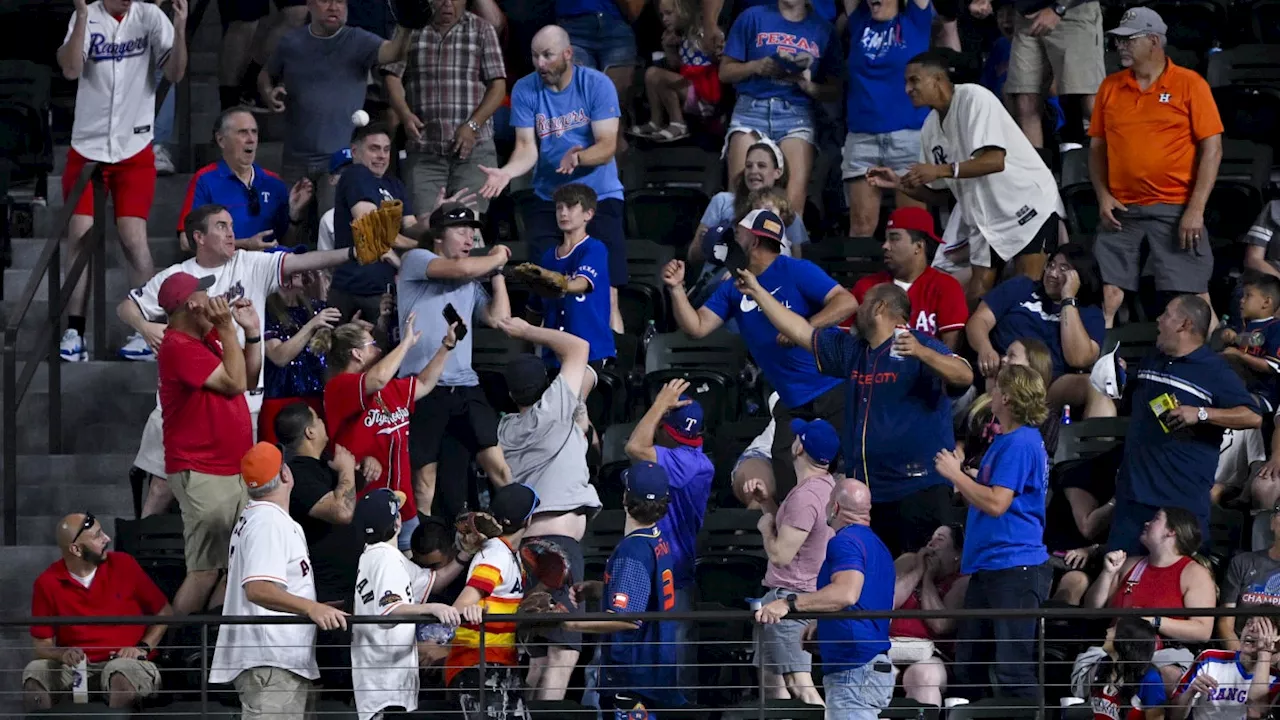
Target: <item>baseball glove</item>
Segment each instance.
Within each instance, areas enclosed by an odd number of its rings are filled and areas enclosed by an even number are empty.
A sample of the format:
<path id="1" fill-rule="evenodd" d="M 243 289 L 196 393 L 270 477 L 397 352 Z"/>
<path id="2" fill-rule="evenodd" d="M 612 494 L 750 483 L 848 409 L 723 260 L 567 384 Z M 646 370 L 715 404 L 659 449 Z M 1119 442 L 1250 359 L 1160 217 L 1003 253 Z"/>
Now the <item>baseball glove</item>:
<path id="1" fill-rule="evenodd" d="M 523 281 L 531 287 L 532 291 L 542 297 L 555 298 L 563 297 L 568 289 L 569 281 L 567 277 L 561 273 L 545 269 L 533 263 L 522 263 L 513 270 L 515 278 Z"/>
<path id="2" fill-rule="evenodd" d="M 418 30 L 424 28 L 431 23 L 434 12 L 434 3 L 429 0 L 388 0 L 388 4 L 392 9 L 395 22 L 399 25 L 412 30 Z"/>
<path id="3" fill-rule="evenodd" d="M 457 531 L 456 540 L 458 547 L 469 554 L 473 555 L 479 552 L 487 539 L 502 536 L 502 527 L 498 520 L 488 513 L 478 512 L 468 512 L 459 516 L 454 527 Z"/>
<path id="4" fill-rule="evenodd" d="M 351 222 L 352 238 L 357 260 L 362 266 L 379 261 L 384 254 L 392 248 L 402 226 L 403 212 L 403 203 L 398 200 L 387 200 L 376 210 L 357 218 Z"/>
<path id="5" fill-rule="evenodd" d="M 540 586 L 552 591 L 561 589 L 570 580 L 571 566 L 570 561 L 563 549 L 557 543 L 541 538 L 535 538 L 524 543 L 519 550 L 526 576 L 536 580 Z"/>
<path id="6" fill-rule="evenodd" d="M 549 592 L 533 592 L 526 594 L 518 607 L 518 613 L 525 614 L 540 614 L 567 613 L 568 611 L 564 606 L 556 602 Z M 522 644 L 527 644 L 533 639 L 543 635 L 559 626 L 561 622 L 549 621 L 539 622 L 520 622 L 517 626 L 517 639 Z"/>

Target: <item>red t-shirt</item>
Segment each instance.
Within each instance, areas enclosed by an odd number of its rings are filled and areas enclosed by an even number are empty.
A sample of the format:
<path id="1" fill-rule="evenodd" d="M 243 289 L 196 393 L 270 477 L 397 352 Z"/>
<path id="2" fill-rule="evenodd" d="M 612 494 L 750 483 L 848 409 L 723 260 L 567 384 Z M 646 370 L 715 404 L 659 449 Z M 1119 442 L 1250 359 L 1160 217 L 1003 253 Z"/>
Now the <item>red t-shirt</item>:
<path id="1" fill-rule="evenodd" d="M 954 277 L 930 267 L 911 284 L 906 291 L 912 307 L 912 315 L 908 323 L 912 329 L 939 338 L 943 332 L 963 329 L 969 316 L 969 310 L 963 288 Z M 895 282 L 889 272 L 884 271 L 864 277 L 857 281 L 851 291 L 860 305 L 867 292 L 876 285 Z M 853 324 L 852 316 L 840 326 L 847 329 Z"/>
<path id="2" fill-rule="evenodd" d="M 32 616 L 37 617 L 75 617 L 148 616 L 158 614 L 168 603 L 165 596 L 131 556 L 120 552 L 108 552 L 105 560 L 97 569 L 87 588 L 71 576 L 63 559 L 53 563 L 35 581 L 32 597 Z M 148 627 L 141 625 L 32 625 L 29 632 L 36 639 L 53 639 L 58 647 L 83 649 L 89 662 L 102 662 L 109 659 L 110 654 L 123 648 L 138 646 Z"/>
<path id="3" fill-rule="evenodd" d="M 162 410 L 166 473 L 192 471 L 221 476 L 239 475 L 241 459 L 253 445 L 252 421 L 245 397 L 241 394 L 230 397 L 204 387 L 204 383 L 222 363 L 222 347 L 214 330 L 202 340 L 175 329 L 166 329 L 158 355 L 159 396 Z"/>
<path id="4" fill-rule="evenodd" d="M 382 465 L 383 473 L 376 481 L 368 483 L 360 492 L 361 497 L 372 489 L 387 487 L 405 493 L 407 500 L 401 511 L 401 519 L 407 521 L 416 516 L 417 510 L 413 490 L 408 445 L 409 417 L 413 411 L 417 379 L 413 376 L 393 380 L 376 393 L 368 396 L 365 391 L 365 373 L 343 373 L 330 380 L 325 387 L 324 402 L 326 420 L 332 443 L 341 445 L 351 452 L 358 461 L 372 456 Z"/>

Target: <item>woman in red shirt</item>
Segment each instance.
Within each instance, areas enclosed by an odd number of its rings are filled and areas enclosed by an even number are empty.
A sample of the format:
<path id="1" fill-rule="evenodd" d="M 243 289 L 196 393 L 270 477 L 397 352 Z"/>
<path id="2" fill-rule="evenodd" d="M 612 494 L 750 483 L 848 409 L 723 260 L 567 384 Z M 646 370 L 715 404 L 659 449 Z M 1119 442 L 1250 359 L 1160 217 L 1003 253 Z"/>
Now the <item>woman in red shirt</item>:
<path id="1" fill-rule="evenodd" d="M 385 487 L 405 493 L 407 499 L 400 511 L 403 525 L 398 544 L 401 550 L 409 550 L 409 540 L 418 523 L 418 511 L 409 460 L 408 444 L 409 418 L 417 400 L 428 394 L 436 385 L 449 353 L 456 345 L 455 326 L 450 326 L 436 354 L 417 376 L 396 377 L 406 353 L 420 338 L 421 332 L 414 330 L 414 317 L 411 313 L 406 322 L 401 342 L 384 357 L 365 323 L 348 323 L 318 337 L 326 352 L 326 364 L 330 373 L 324 395 L 325 418 L 332 443 L 346 447 L 358 460 L 373 457 L 382 468 L 381 476 L 357 489 L 361 496 L 374 488 Z"/>
<path id="2" fill-rule="evenodd" d="M 905 553 L 895 561 L 896 577 L 893 609 L 938 611 L 959 609 L 963 607 L 969 577 L 960 575 L 960 561 L 964 539 L 962 525 L 956 524 L 937 527 L 926 547 L 917 553 Z M 946 667 L 938 656 L 935 642 L 955 633 L 955 620 L 936 618 L 898 618 L 891 621 L 889 632 L 891 643 L 889 658 L 899 667 L 905 666 L 902 682 L 906 696 L 919 702 L 941 706 L 947 678 Z"/>

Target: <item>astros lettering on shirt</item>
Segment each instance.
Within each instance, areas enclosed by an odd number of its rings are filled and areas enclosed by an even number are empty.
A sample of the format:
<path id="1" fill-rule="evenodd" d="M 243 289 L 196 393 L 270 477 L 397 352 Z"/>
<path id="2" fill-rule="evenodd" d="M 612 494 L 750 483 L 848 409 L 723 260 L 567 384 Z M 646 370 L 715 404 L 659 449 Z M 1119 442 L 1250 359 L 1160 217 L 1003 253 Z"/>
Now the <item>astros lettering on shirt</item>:
<path id="1" fill-rule="evenodd" d="M 1240 662 L 1240 653 L 1223 650 L 1204 650 L 1196 659 L 1193 665 L 1180 680 L 1174 694 L 1175 698 L 1188 690 L 1192 682 L 1202 674 L 1217 680 L 1217 687 L 1192 702 L 1189 718 L 1196 720 L 1242 720 L 1246 715 L 1248 690 L 1253 680 L 1252 668 L 1247 668 Z M 1271 674 L 1268 679 L 1267 705 L 1273 705 L 1280 687 L 1275 675 Z"/>
<path id="2" fill-rule="evenodd" d="M 934 468 L 934 458 L 940 449 L 955 449 L 951 402 L 943 379 L 914 357 L 891 358 L 892 336 L 877 347 L 836 327 L 814 332 L 811 349 L 820 373 L 847 381 L 845 429 L 841 440 L 847 474 L 868 483 L 875 502 L 894 502 L 925 488 L 946 483 Z M 921 344 L 949 357 L 955 354 L 938 340 L 914 329 L 912 333 Z"/>
<path id="3" fill-rule="evenodd" d="M 446 685 L 450 685 L 458 673 L 465 669 L 480 664 L 480 635 L 484 633 L 485 662 L 490 665 L 515 666 L 518 658 L 514 623 L 493 622 L 493 615 L 514 615 L 524 595 L 524 582 L 521 565 L 512 547 L 503 538 L 491 538 L 486 541 L 469 565 L 466 586 L 478 590 L 482 597 L 479 604 L 490 618 L 482 630 L 478 625 L 465 623 L 458 628 L 446 660 Z"/>
<path id="4" fill-rule="evenodd" d="M 248 186 L 234 173 L 223 159 L 198 169 L 190 181 L 179 217 L 177 231 L 185 231 L 185 219 L 192 209 L 208 204 L 217 204 L 226 207 L 232 219 L 236 239 L 250 238 L 269 229 L 274 235 L 267 240 L 283 241 L 289 229 L 289 189 L 277 174 L 262 168 L 255 163 L 252 167 L 252 179 Z"/>
<path id="5" fill-rule="evenodd" d="M 757 303 L 741 293 L 731 279 L 721 283 L 703 306 L 725 321 L 736 318 L 742 338 L 765 377 L 779 394 L 780 401 L 789 409 L 801 406 L 839 385 L 840 380 L 822 376 L 811 353 L 804 348 L 780 346 L 777 342 L 778 331 L 759 309 Z M 760 285 L 786 307 L 807 319 L 824 307 L 827 295 L 839 285 L 816 265 L 808 261 L 779 255 L 758 278 Z"/>
<path id="6" fill-rule="evenodd" d="M 781 54 L 788 55 L 807 54 L 813 57 L 810 75 L 813 82 L 822 82 L 828 78 L 840 74 L 840 42 L 833 25 L 811 11 L 802 21 L 794 22 L 784 18 L 775 3 L 752 7 L 743 12 L 733 24 L 726 38 L 724 56 L 744 63 Z M 812 107 L 815 101 L 799 89 L 797 83 L 753 76 L 735 85 L 742 101 L 764 100 L 776 98 L 801 107 Z"/>
<path id="7" fill-rule="evenodd" d="M 676 624 L 671 622 L 641 622 L 638 629 L 609 634 L 603 646 L 603 687 L 636 695 L 660 707 L 676 707 L 684 704 L 684 697 L 678 688 Z M 675 608 L 675 584 L 669 545 L 656 526 L 634 530 L 622 539 L 607 562 L 604 579 L 605 589 L 604 602 L 607 613 L 669 612 Z"/>
<path id="8" fill-rule="evenodd" d="M 103 2 L 90 2 L 82 52 L 84 67 L 78 82 L 71 146 L 86 159 L 103 162 L 118 163 L 146 149 L 152 143 L 155 112 L 155 90 L 154 69 L 165 64 L 174 42 L 174 28 L 165 13 L 155 4 L 142 2 L 131 3 L 124 17 L 115 18 L 106 10 Z M 73 12 L 63 44 L 70 40 L 77 20 Z"/>
<path id="9" fill-rule="evenodd" d="M 969 316 L 967 301 L 960 283 L 953 277 L 931 267 L 910 283 L 895 280 L 889 272 L 884 271 L 859 279 L 850 291 L 860 305 L 867 292 L 874 286 L 891 282 L 906 291 L 912 308 L 912 314 L 908 324 L 915 330 L 940 339 L 943 333 L 963 330 Z M 847 329 L 852 327 L 854 315 L 842 322 L 840 327 Z"/>
<path id="10" fill-rule="evenodd" d="M 611 309 L 609 287 L 608 252 L 606 246 L 599 240 L 586 236 L 561 257 L 559 245 L 547 249 L 540 263 L 541 267 L 564 275 L 567 279 L 584 278 L 591 284 L 587 293 L 569 294 L 561 298 L 543 298 L 531 296 L 528 307 L 542 316 L 544 327 L 558 329 L 587 341 L 590 346 L 589 360 L 593 361 L 616 357 L 615 339 L 609 322 Z M 548 364 L 554 367 L 560 364 L 551 348 L 543 348 L 543 355 Z"/>
<path id="11" fill-rule="evenodd" d="M 1280 405 L 1280 379 L 1277 375 L 1280 371 L 1280 318 L 1271 317 L 1247 322 L 1242 328 L 1238 322 L 1235 328 L 1238 334 L 1236 346 L 1248 356 L 1262 358 L 1270 368 L 1268 373 L 1253 373 L 1247 387 L 1260 400 L 1264 411 L 1273 414 Z"/>
<path id="12" fill-rule="evenodd" d="M 570 174 L 559 174 L 558 169 L 563 157 L 571 148 L 589 148 L 597 142 L 590 123 L 621 117 L 616 87 L 603 72 L 570 64 L 571 78 L 568 87 L 561 91 L 548 87 L 535 71 L 516 82 L 511 95 L 511 125 L 517 129 L 532 128 L 539 151 L 537 162 L 533 170 L 533 189 L 539 198 L 550 201 L 555 190 L 565 184 L 580 183 L 592 188 L 599 200 L 623 198 L 623 187 L 618 175 L 616 160 L 610 159 L 607 163 L 591 167 L 580 165 Z"/>
<path id="13" fill-rule="evenodd" d="M 400 510 L 401 520 L 408 521 L 416 517 L 417 510 L 412 484 L 408 445 L 409 419 L 415 405 L 417 376 L 393 379 L 372 396 L 365 392 L 366 373 L 342 373 L 331 379 L 325 386 L 324 399 L 325 418 L 332 443 L 346 448 L 359 460 L 369 456 L 375 458 L 382 467 L 382 473 L 377 480 L 367 483 L 360 493 L 360 497 L 376 488 L 385 487 L 405 493 L 406 501 Z"/>

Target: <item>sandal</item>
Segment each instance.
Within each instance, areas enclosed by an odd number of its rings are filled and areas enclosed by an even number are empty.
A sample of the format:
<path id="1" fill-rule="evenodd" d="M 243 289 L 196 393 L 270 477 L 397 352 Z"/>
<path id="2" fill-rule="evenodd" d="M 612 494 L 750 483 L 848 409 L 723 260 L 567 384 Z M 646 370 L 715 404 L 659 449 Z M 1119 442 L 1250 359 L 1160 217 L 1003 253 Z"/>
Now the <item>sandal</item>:
<path id="1" fill-rule="evenodd" d="M 673 122 L 650 137 L 656 142 L 665 143 L 673 142 L 690 136 L 686 123 L 675 123 Z"/>
<path id="2" fill-rule="evenodd" d="M 664 130 L 651 121 L 643 125 L 639 126 L 634 126 L 628 130 L 628 134 L 638 137 L 645 138 L 651 138 L 656 136 Z"/>

